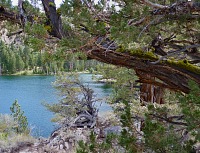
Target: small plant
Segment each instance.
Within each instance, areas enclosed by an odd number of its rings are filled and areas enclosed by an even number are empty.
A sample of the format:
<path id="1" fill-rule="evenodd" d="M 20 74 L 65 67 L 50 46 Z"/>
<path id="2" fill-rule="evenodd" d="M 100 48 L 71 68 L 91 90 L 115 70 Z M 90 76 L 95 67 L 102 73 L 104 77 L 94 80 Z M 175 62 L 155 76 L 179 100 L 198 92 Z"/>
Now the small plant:
<path id="1" fill-rule="evenodd" d="M 97 136 L 92 130 L 89 137 L 89 142 L 83 142 L 82 140 L 78 142 L 78 147 L 76 152 L 79 153 L 108 153 L 113 152 L 117 153 L 121 152 L 119 148 L 118 146 L 118 148 L 115 146 L 114 145 L 117 141 L 118 136 L 112 133 L 107 135 L 104 141 L 103 142 L 97 139 Z"/>
<path id="2" fill-rule="evenodd" d="M 22 111 L 20 105 L 19 105 L 17 100 L 16 99 L 10 108 L 11 112 L 11 116 L 15 119 L 13 120 L 16 121 L 17 125 L 14 127 L 13 127 L 16 133 L 23 133 L 28 131 L 28 123 L 27 118 L 28 117 L 24 116 L 24 111 Z"/>

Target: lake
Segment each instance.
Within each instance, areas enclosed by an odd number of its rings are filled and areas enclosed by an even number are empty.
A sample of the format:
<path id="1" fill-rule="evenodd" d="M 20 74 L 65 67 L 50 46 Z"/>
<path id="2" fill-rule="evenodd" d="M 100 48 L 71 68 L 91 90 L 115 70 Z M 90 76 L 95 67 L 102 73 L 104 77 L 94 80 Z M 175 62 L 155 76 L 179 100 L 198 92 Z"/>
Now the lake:
<path id="1" fill-rule="evenodd" d="M 0 76 L 0 113 L 6 113 L 10 114 L 10 107 L 16 98 L 21 107 L 28 119 L 29 124 L 32 129 L 32 135 L 37 136 L 48 137 L 55 128 L 55 124 L 50 121 L 54 114 L 50 112 L 40 103 L 44 101 L 50 103 L 57 102 L 59 98 L 56 93 L 56 90 L 52 86 L 52 82 L 56 80 L 54 76 Z M 98 83 L 92 80 L 92 74 L 81 74 L 80 76 L 83 83 L 87 85 L 94 90 L 98 98 L 102 98 L 107 96 L 111 93 L 111 89 L 106 85 L 102 83 Z M 103 102 L 102 104 L 98 103 L 96 104 L 100 107 L 99 110 L 101 112 L 110 111 L 111 109 L 109 105 Z"/>

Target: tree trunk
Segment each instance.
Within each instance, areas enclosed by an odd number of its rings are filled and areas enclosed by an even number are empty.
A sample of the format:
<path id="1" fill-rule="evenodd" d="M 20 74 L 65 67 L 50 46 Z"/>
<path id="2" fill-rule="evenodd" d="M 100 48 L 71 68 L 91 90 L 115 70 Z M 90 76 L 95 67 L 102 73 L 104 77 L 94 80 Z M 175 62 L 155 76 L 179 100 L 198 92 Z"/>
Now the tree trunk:
<path id="1" fill-rule="evenodd" d="M 114 50 L 112 51 L 106 51 L 106 49 L 103 49 L 93 45 L 94 46 L 83 48 L 83 49 L 89 57 L 103 62 L 106 63 L 122 66 L 133 69 L 135 70 L 136 74 L 139 78 L 138 82 L 144 84 L 143 87 L 142 91 L 148 90 L 146 91 L 154 94 L 150 94 L 147 96 L 148 101 L 156 101 L 159 103 L 163 103 L 163 96 L 159 96 L 159 95 L 163 95 L 163 90 L 166 88 L 176 91 L 181 91 L 185 93 L 189 93 L 190 89 L 188 85 L 188 81 L 191 80 L 195 81 L 198 84 L 200 84 L 200 75 L 198 71 L 191 71 L 191 70 L 180 67 L 177 65 L 171 65 L 163 62 L 155 64 L 151 64 L 150 61 L 152 60 L 139 57 L 136 56 L 138 55 L 132 55 L 127 52 L 118 52 Z M 154 90 L 152 86 L 154 86 Z M 157 99 L 155 100 L 151 100 L 153 99 Z M 154 95 L 154 98 L 153 97 L 152 95 Z"/>
<path id="2" fill-rule="evenodd" d="M 140 99 L 141 103 L 145 102 L 149 102 L 154 103 L 163 104 L 164 102 L 164 88 L 150 84 L 144 83 L 141 84 L 140 93 Z M 155 78 L 148 75 L 147 75 L 143 77 L 153 80 L 155 80 Z"/>
<path id="3" fill-rule="evenodd" d="M 48 21 L 49 22 L 45 23 L 51 27 L 50 33 L 51 35 L 60 39 L 63 38 L 64 34 L 62 27 L 61 17 L 60 16 L 57 12 L 56 10 L 56 6 L 54 0 L 42 0 L 42 2 L 45 12 L 47 19 L 48 17 Z"/>

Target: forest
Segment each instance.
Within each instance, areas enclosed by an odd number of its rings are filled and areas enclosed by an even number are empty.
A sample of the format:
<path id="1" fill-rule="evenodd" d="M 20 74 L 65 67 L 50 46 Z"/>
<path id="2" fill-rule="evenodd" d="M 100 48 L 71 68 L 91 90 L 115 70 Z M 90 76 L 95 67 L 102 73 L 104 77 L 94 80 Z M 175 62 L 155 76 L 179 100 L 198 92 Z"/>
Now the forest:
<path id="1" fill-rule="evenodd" d="M 74 130 L 76 134 L 81 126 L 81 133 L 87 133 L 83 139 L 78 138 L 74 149 L 69 139 L 63 141 L 68 143 L 68 147 L 62 143 L 57 151 L 85 153 L 92 152 L 101 152 L 160 153 L 183 152 L 187 153 L 200 152 L 200 35 L 200 0 L 194 0 L 102 0 L 98 1 L 84 0 L 65 0 L 57 7 L 54 0 L 18 0 L 18 6 L 12 6 L 11 0 L 0 0 L 0 34 L 1 38 L 0 49 L 0 74 L 13 74 L 20 71 L 25 75 L 30 70 L 36 74 L 57 75 L 57 79 L 54 85 L 56 89 L 60 91 L 61 99 L 57 104 L 44 104 L 49 110 L 55 113 L 55 120 L 62 126 L 50 136 L 49 142 L 58 136 L 62 137 L 63 131 L 68 131 L 67 135 Z M 65 75 L 65 71 L 87 71 L 101 74 L 103 78 L 112 80 L 113 93 L 107 101 L 113 108 L 113 118 L 109 120 L 103 119 L 98 116 L 98 109 L 93 105 L 96 101 L 94 92 L 89 87 L 82 84 L 76 75 L 69 73 Z M 18 103 L 14 103 L 12 107 L 18 107 Z M 109 132 L 105 133 L 106 128 L 111 128 Z M 18 118 L 19 123 L 25 118 Z M 50 151 L 51 146 L 46 145 Z"/>
<path id="2" fill-rule="evenodd" d="M 46 75 L 54 75 L 58 73 L 60 71 L 67 71 L 65 72 L 72 71 L 92 71 L 96 69 L 97 69 L 97 65 L 100 64 L 98 61 L 90 60 L 83 60 L 85 59 L 79 60 L 75 60 L 75 57 L 71 58 L 70 59 L 69 61 L 64 59 L 61 59 L 57 60 L 58 53 L 53 54 L 49 54 L 45 52 L 34 52 L 27 46 L 23 47 L 22 45 L 20 48 L 12 45 L 11 46 L 7 46 L 4 42 L 1 42 L 0 47 L 1 45 L 0 56 L 0 74 L 3 75 L 12 75 L 16 74 L 25 75 L 31 75 L 35 74 Z"/>

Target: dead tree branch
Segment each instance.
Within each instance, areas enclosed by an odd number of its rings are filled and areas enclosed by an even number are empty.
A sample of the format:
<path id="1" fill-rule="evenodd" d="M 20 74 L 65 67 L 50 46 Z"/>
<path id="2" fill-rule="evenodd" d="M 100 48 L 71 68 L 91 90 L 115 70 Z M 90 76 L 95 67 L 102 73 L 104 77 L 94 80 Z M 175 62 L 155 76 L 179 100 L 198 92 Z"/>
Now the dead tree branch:
<path id="1" fill-rule="evenodd" d="M 192 48 L 196 48 L 200 47 L 200 44 L 194 44 L 196 45 L 191 45 L 184 48 L 180 50 L 172 51 L 170 51 L 170 53 L 164 56 L 160 57 L 157 61 L 153 62 L 149 62 L 152 64 L 157 64 L 161 61 L 168 57 L 178 54 Z"/>
<path id="2" fill-rule="evenodd" d="M 163 117 L 159 115 L 155 114 L 149 114 L 154 117 L 162 120 L 172 124 L 179 125 L 187 126 L 188 124 L 184 122 L 181 122 L 173 121 L 173 119 L 178 119 L 179 120 L 183 118 L 183 116 L 182 115 L 178 116 L 177 116 Z"/>
<path id="3" fill-rule="evenodd" d="M 148 0 L 141 0 L 142 2 L 143 3 L 151 7 L 156 8 L 165 9 L 170 7 L 168 6 L 163 5 L 155 3 L 154 3 Z"/>

